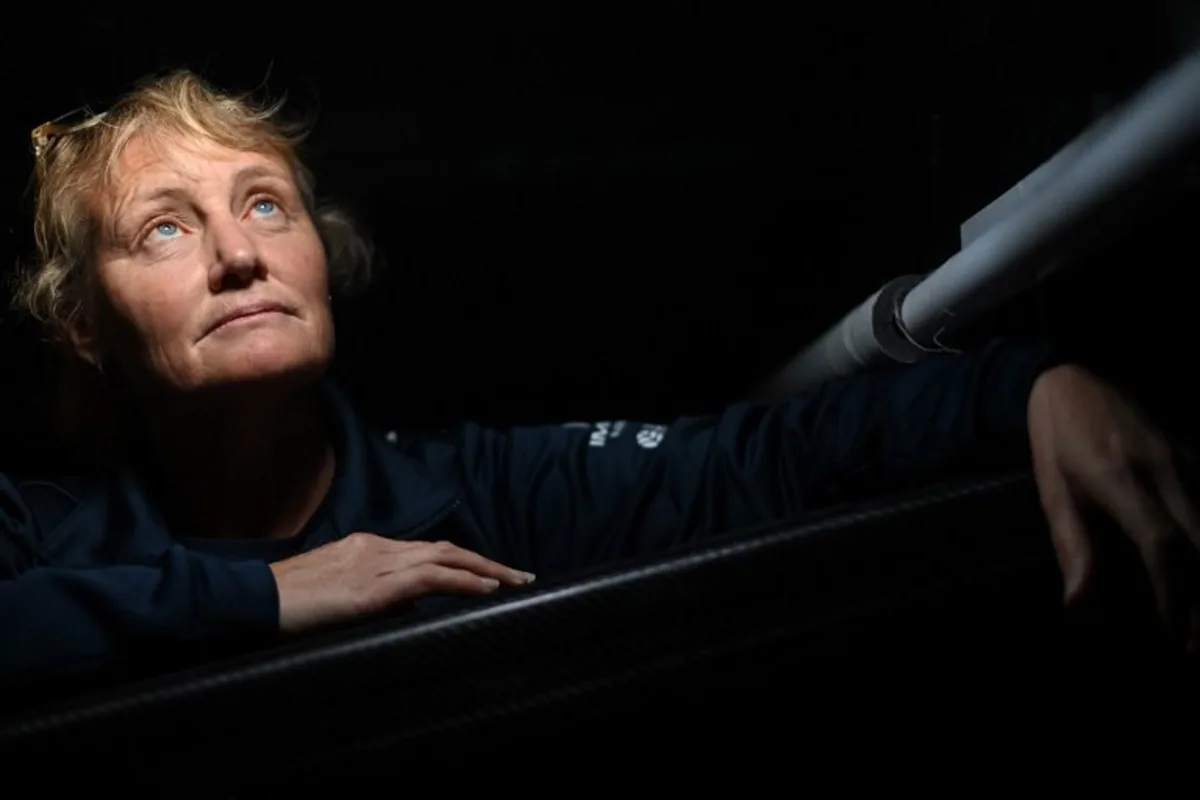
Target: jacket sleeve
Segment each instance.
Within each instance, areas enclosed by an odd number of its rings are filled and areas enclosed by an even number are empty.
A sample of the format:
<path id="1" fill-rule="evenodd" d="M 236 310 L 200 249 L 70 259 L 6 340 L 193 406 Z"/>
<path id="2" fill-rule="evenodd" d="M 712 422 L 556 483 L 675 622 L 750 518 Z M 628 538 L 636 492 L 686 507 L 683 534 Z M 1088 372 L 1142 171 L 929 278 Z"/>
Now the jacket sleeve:
<path id="1" fill-rule="evenodd" d="M 795 517 L 801 512 L 941 474 L 953 466 L 1028 457 L 1026 402 L 1037 375 L 1065 358 L 1050 345 L 1015 345 L 997 341 L 970 355 L 936 355 L 916 363 L 837 380 L 783 402 L 735 405 L 718 415 L 684 418 L 668 426 L 612 421 L 583 426 L 533 427 L 501 432 L 472 426 L 462 432 L 458 452 L 467 494 L 479 520 L 483 548 L 517 567 L 558 574 L 625 556 L 660 551 L 681 541 Z"/>
<path id="2" fill-rule="evenodd" d="M 144 565 L 73 569 L 41 566 L 37 554 L 37 523 L 14 484 L 0 474 L 0 681 L 19 680 L 106 666 L 141 648 L 180 644 L 226 634 L 267 633 L 277 630 L 278 602 L 273 576 L 265 562 L 231 563 L 173 546 L 153 562 Z"/>

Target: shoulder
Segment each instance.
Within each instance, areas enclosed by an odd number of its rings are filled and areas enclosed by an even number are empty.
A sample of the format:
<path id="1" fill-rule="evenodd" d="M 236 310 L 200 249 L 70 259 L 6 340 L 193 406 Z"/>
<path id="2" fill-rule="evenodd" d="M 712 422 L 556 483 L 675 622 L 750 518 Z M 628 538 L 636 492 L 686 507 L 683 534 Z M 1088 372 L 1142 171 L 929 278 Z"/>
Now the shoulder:
<path id="1" fill-rule="evenodd" d="M 13 478 L 8 481 L 10 491 L 27 512 L 34 527 L 44 532 L 55 530 L 84 503 L 85 498 L 97 492 L 102 481 L 97 476 L 79 475 L 68 475 L 51 478 L 41 477 Z"/>
<path id="2" fill-rule="evenodd" d="M 45 545 L 80 514 L 85 504 L 84 497 L 91 493 L 86 478 L 33 478 L 22 476 L 0 475 L 0 569 L 1 577 L 10 577 L 45 561 Z"/>

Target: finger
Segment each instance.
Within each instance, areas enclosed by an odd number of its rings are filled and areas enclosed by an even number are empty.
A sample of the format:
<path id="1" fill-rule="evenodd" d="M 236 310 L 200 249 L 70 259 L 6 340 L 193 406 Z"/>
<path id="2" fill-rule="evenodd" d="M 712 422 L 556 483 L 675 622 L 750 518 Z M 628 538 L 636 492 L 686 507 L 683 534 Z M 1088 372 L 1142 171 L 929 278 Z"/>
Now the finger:
<path id="1" fill-rule="evenodd" d="M 400 603 L 433 593 L 450 593 L 472 595 L 486 595 L 500 587 L 500 582 L 497 578 L 485 577 L 468 570 L 453 568 L 434 563 L 425 563 L 390 574 L 388 584 L 389 604 Z"/>
<path id="2" fill-rule="evenodd" d="M 1185 487 L 1179 473 L 1174 464 L 1169 463 L 1155 472 L 1155 480 L 1164 505 L 1199 553 L 1200 551 L 1200 516 Z"/>
<path id="3" fill-rule="evenodd" d="M 1200 515 L 1186 488 L 1180 469 L 1185 469 L 1191 454 L 1181 454 L 1179 461 L 1182 467 L 1177 469 L 1175 462 L 1169 461 L 1156 472 L 1155 478 L 1163 503 L 1172 517 L 1183 531 L 1191 545 L 1191 552 L 1180 554 L 1179 570 L 1186 573 L 1180 577 L 1181 590 L 1188 592 L 1191 600 L 1190 608 L 1180 615 L 1186 617 L 1186 643 L 1187 652 L 1193 656 L 1200 655 L 1200 586 L 1198 580 L 1200 573 L 1195 567 L 1200 556 Z M 1192 569 L 1188 570 L 1186 564 L 1191 564 Z"/>
<path id="4" fill-rule="evenodd" d="M 436 543 L 426 541 L 396 540 L 387 539 L 386 549 L 390 552 L 395 553 L 399 553 L 411 551 L 415 549 L 426 548 Z"/>
<path id="5" fill-rule="evenodd" d="M 423 548 L 414 549 L 405 554 L 406 558 L 412 559 L 411 564 L 436 563 L 446 566 L 470 571 L 480 576 L 496 579 L 507 585 L 518 586 L 532 582 L 535 576 L 529 573 L 514 569 L 448 542 L 430 543 Z"/>
<path id="6" fill-rule="evenodd" d="M 1058 563 L 1063 576 L 1064 586 L 1063 603 L 1068 606 L 1076 606 L 1089 591 L 1094 569 L 1094 548 L 1089 538 L 1083 517 L 1073 498 L 1063 493 L 1047 504 L 1046 515 Z"/>
<path id="7" fill-rule="evenodd" d="M 1137 546 L 1150 580 L 1159 614 L 1173 631 L 1186 634 L 1188 624 L 1185 579 L 1178 571 L 1187 563 L 1187 553 L 1180 548 L 1181 542 L 1190 548 L 1190 544 L 1163 504 L 1143 489 L 1132 475 L 1126 474 L 1099 493 L 1099 502 L 1113 517 Z"/>
<path id="8" fill-rule="evenodd" d="M 1066 477 L 1056 465 L 1053 450 L 1034 447 L 1035 476 L 1040 500 L 1050 531 L 1050 535 L 1064 583 L 1063 594 L 1064 606 L 1074 606 L 1081 601 L 1090 587 L 1095 559 L 1094 550 L 1076 497 L 1069 487 Z"/>

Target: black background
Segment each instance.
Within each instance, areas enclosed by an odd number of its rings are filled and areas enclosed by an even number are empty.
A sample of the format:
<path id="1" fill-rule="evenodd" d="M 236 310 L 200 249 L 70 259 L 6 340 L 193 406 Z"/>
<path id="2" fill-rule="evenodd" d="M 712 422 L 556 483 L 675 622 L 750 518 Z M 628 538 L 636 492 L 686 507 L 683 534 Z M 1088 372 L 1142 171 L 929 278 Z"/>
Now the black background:
<path id="1" fill-rule="evenodd" d="M 1196 27 L 1193 2 L 902 2 L 886 4 L 650 3 L 628 8 L 607 5 L 430 3 L 393 6 L 258 4 L 218 9 L 93 10 L 61 19 L 53 8 L 14 7 L 0 32 L 6 79 L 4 126 L 0 130 L 0 259 L 6 266 L 29 252 L 30 128 L 85 103 L 101 107 L 146 72 L 187 65 L 228 88 L 280 90 L 319 120 L 309 150 L 321 194 L 349 204 L 377 237 L 388 271 L 368 296 L 339 306 L 338 372 L 371 416 L 403 414 L 416 426 L 470 417 L 497 424 L 589 418 L 665 418 L 729 403 L 889 277 L 932 269 L 957 250 L 959 225 L 1182 51 Z M 1020 300 L 995 325 L 1064 331 L 1175 385 L 1190 355 L 1190 212 L 1177 202 L 1084 269 Z M 12 318 L 0 324 L 3 461 L 36 458 L 41 442 L 37 335 Z"/>

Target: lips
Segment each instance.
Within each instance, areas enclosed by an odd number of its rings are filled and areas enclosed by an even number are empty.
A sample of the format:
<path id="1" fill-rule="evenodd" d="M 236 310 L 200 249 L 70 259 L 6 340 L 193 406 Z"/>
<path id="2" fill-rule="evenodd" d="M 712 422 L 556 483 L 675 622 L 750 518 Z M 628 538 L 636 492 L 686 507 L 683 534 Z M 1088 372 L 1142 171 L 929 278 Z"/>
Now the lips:
<path id="1" fill-rule="evenodd" d="M 242 305 L 223 314 L 207 327 L 205 334 L 212 333 L 227 324 L 236 320 L 265 313 L 291 313 L 290 309 L 279 303 L 268 301 L 261 301 Z"/>

